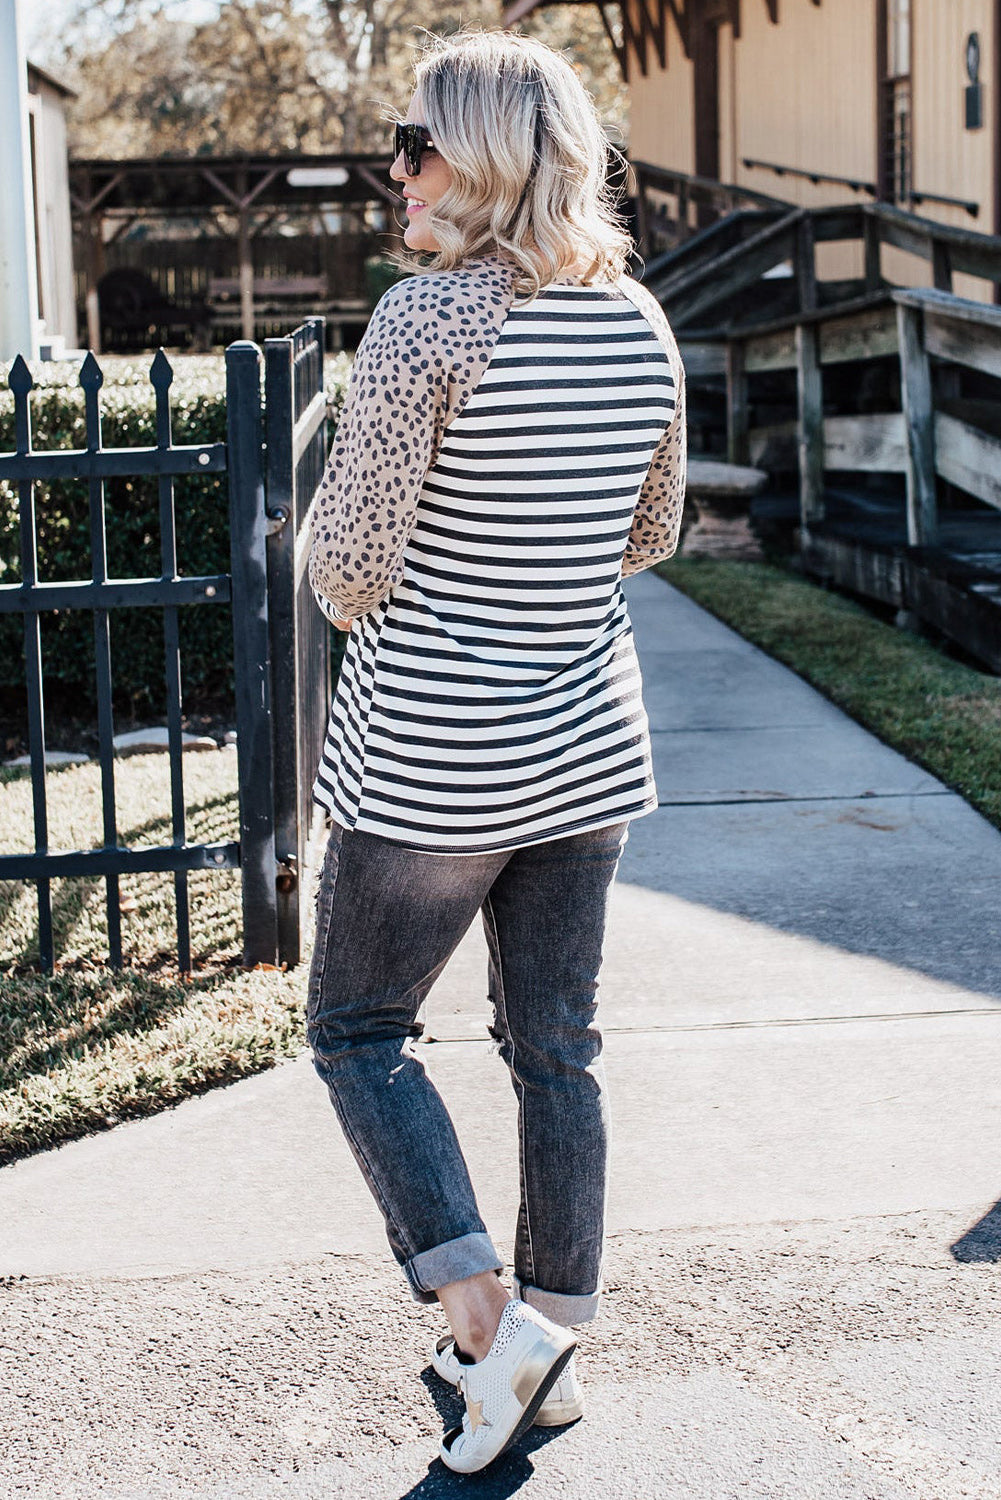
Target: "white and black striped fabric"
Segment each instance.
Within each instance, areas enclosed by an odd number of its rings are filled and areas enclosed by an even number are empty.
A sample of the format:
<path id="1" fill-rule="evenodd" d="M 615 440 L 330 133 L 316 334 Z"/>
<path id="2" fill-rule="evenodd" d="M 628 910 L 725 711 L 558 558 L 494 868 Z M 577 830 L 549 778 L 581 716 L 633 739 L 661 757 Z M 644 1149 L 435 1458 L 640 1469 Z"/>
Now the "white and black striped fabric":
<path id="1" fill-rule="evenodd" d="M 641 682 L 619 573 L 631 520 L 652 456 L 675 412 L 676 384 L 668 354 L 638 308 L 615 287 L 558 286 L 510 310 L 480 384 L 447 430 L 436 462 L 426 475 L 399 585 L 351 630 L 313 794 L 336 822 L 422 850 L 456 854 L 508 849 L 624 821 L 657 806 Z"/>

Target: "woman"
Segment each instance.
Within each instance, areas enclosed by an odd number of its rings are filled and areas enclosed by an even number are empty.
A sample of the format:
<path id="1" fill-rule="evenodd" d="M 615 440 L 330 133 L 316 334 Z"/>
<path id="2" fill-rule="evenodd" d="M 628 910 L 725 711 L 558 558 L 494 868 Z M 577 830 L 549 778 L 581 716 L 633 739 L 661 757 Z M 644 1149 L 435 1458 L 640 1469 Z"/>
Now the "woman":
<path id="1" fill-rule="evenodd" d="M 539 43 L 505 33 L 480 32 L 436 42 L 422 59 L 391 172 L 406 203 L 405 245 L 431 263 L 389 291 L 376 309 L 354 364 L 348 398 L 316 506 L 309 577 L 322 608 L 350 632 L 314 793 L 333 821 L 320 884 L 308 1007 L 309 1042 L 346 1136 L 386 1220 L 389 1241 L 418 1301 L 440 1302 L 452 1331 L 434 1346 L 433 1367 L 465 1394 L 463 1425 L 444 1435 L 440 1455 L 449 1468 L 470 1473 L 487 1465 L 532 1423 L 570 1422 L 583 1410 L 569 1327 L 594 1318 L 600 1294 L 608 1115 L 595 1010 L 606 902 L 629 820 L 656 807 L 646 719 L 621 577 L 671 554 L 677 544 L 684 485 L 683 369 L 659 304 L 624 273 L 630 246 L 606 199 L 607 147 L 592 105 L 567 61 Z M 478 911 L 488 938 L 493 1027 L 518 1097 L 521 1190 L 511 1295 L 499 1278 L 503 1265 L 483 1224 L 449 1115 L 413 1050 L 417 1010 Z"/>

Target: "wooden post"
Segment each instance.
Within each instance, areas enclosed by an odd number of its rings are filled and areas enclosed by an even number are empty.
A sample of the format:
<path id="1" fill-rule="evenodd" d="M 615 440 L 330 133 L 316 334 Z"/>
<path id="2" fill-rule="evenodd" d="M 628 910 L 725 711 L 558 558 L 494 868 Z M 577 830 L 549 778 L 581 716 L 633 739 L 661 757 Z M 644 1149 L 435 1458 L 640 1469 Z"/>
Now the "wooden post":
<path id="1" fill-rule="evenodd" d="M 929 359 L 923 342 L 922 313 L 916 308 L 898 303 L 897 312 L 902 401 L 907 437 L 907 537 L 911 546 L 933 546 L 937 538 L 937 508 L 934 440 L 934 411 Z"/>
<path id="2" fill-rule="evenodd" d="M 104 265 L 102 214 L 92 211 L 87 214 L 87 253 L 86 264 L 87 284 L 85 298 L 88 348 L 96 354 L 101 353 L 101 327 L 98 290 L 98 283 L 103 273 Z"/>
<path id="3" fill-rule="evenodd" d="M 814 311 L 817 305 L 816 263 L 814 226 L 812 218 L 807 214 L 802 219 L 797 228 L 795 262 L 795 267 L 800 300 L 799 310 L 803 312 Z"/>
<path id="4" fill-rule="evenodd" d="M 865 213 L 863 221 L 864 263 L 865 286 L 867 292 L 876 292 L 881 284 L 881 241 L 879 221 L 874 213 Z"/>
<path id="5" fill-rule="evenodd" d="M 691 231 L 689 223 L 689 190 L 687 182 L 682 181 L 678 189 L 677 197 L 678 207 L 678 224 L 681 238 L 687 238 Z"/>
<path id="6" fill-rule="evenodd" d="M 238 245 L 240 295 L 241 321 L 242 340 L 254 342 L 254 274 L 248 209 L 241 205 L 239 210 Z"/>
<path id="7" fill-rule="evenodd" d="M 933 239 L 932 244 L 932 255 L 933 283 L 936 290 L 952 292 L 952 272 L 950 248 L 946 243 Z"/>
<path id="8" fill-rule="evenodd" d="M 744 344 L 735 338 L 727 344 L 726 353 L 727 427 L 727 457 L 731 464 L 745 465 L 749 463 L 748 429 L 749 425 L 748 396 L 748 385 L 744 359 Z"/>
<path id="9" fill-rule="evenodd" d="M 636 169 L 632 168 L 635 184 L 635 221 L 636 247 L 641 255 L 648 257 L 651 253 L 651 248 L 649 235 L 648 206 L 645 184 L 641 175 Z"/>
<path id="10" fill-rule="evenodd" d="M 801 526 L 804 540 L 808 535 L 811 524 L 824 520 L 824 452 L 822 376 L 819 358 L 819 338 L 817 326 L 812 324 L 797 324 L 796 337 L 798 424 L 798 444 Z"/>

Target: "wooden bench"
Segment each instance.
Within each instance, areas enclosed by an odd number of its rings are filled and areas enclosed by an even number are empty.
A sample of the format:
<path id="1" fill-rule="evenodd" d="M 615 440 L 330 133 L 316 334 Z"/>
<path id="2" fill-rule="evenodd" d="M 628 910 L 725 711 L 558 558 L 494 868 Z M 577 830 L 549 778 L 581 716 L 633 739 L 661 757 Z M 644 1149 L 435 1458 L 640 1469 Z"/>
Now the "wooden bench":
<path id="1" fill-rule="evenodd" d="M 155 347 L 157 342 L 172 342 L 172 335 L 183 334 L 198 347 L 207 347 L 211 314 L 208 304 L 201 300 L 181 305 L 165 296 L 149 275 L 134 267 L 119 267 L 105 272 L 97 285 L 102 347 L 108 351 L 132 351 Z"/>
<path id="2" fill-rule="evenodd" d="M 289 320 L 290 326 L 306 317 L 323 315 L 326 319 L 330 346 L 334 349 L 342 348 L 346 325 L 363 332 L 371 314 L 371 305 L 365 299 L 337 299 L 328 297 L 326 278 L 321 275 L 283 278 L 258 277 L 254 281 L 253 315 L 255 324 L 280 318 Z M 239 278 L 210 278 L 209 299 L 213 327 L 242 327 L 242 314 Z"/>
<path id="3" fill-rule="evenodd" d="M 301 277 L 255 277 L 253 285 L 255 309 L 259 303 L 266 308 L 272 303 L 281 304 L 281 311 L 288 302 L 308 300 L 318 301 L 325 300 L 327 293 L 326 277 L 321 276 L 305 276 Z M 233 302 L 239 307 L 241 285 L 239 277 L 226 278 L 211 278 L 209 282 L 209 301 L 212 306 L 224 307 Z"/>

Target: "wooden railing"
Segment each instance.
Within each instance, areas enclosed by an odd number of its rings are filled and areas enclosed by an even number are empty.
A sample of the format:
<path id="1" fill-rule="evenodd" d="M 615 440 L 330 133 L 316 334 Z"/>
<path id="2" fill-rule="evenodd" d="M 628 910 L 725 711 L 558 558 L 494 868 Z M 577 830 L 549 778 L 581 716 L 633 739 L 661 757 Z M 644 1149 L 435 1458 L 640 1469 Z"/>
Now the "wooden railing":
<path id="1" fill-rule="evenodd" d="M 1001 511 L 1001 440 L 934 404 L 931 359 L 1001 378 L 1001 309 L 930 290 L 897 290 L 846 308 L 804 314 L 780 327 L 727 340 L 727 443 L 730 462 L 759 464 L 774 471 L 798 466 L 802 525 L 805 531 L 824 519 L 825 471 L 896 472 L 907 476 L 907 541 L 914 546 L 931 546 L 938 540 L 937 476 Z M 826 367 L 889 357 L 899 360 L 902 410 L 854 415 L 824 415 L 823 374 Z M 797 420 L 751 427 L 749 381 L 755 376 L 785 370 L 796 372 Z"/>
<path id="2" fill-rule="evenodd" d="M 649 258 L 689 238 L 719 219 L 741 209 L 774 210 L 788 209 L 790 205 L 782 200 L 739 185 L 723 183 L 715 179 L 677 171 L 641 161 L 632 161 L 631 166 L 635 187 L 637 237 L 641 253 Z"/>
<path id="3" fill-rule="evenodd" d="M 934 545 L 938 539 L 937 476 L 997 510 L 1001 510 L 1001 438 L 936 405 L 931 370 L 932 359 L 1001 379 L 1001 309 L 925 290 L 894 292 L 899 345 L 908 501 L 908 541 L 915 545 Z"/>
<path id="4" fill-rule="evenodd" d="M 649 261 L 642 278 L 664 305 L 679 337 L 693 396 L 689 411 L 710 450 L 718 440 L 724 390 L 728 460 L 765 469 L 779 481 L 771 506 L 792 523 L 783 495 L 797 485 L 802 560 L 807 569 L 934 624 L 996 670 L 1001 666 L 1001 404 L 1001 363 L 1001 308 L 952 295 L 955 273 L 980 279 L 993 297 L 1001 285 L 1001 238 L 921 218 L 882 202 L 806 209 L 788 205 L 735 208 L 693 237 Z M 895 289 L 883 276 L 883 246 L 900 249 L 930 264 L 934 290 Z M 856 240 L 861 276 L 837 283 L 818 277 L 816 245 Z M 939 517 L 939 493 L 949 495 L 948 512 Z"/>
<path id="5" fill-rule="evenodd" d="M 730 462 L 755 464 L 777 477 L 788 473 L 798 480 L 801 557 L 807 570 L 932 624 L 997 671 L 1001 671 L 1001 520 L 990 514 L 1001 511 L 1001 386 L 964 392 L 963 371 L 1001 381 L 1001 309 L 934 290 L 888 290 L 850 306 L 805 312 L 781 324 L 725 339 L 721 349 L 726 377 L 727 445 Z M 899 409 L 837 414 L 824 378 L 848 363 L 859 367 L 892 359 L 899 373 Z M 784 371 L 795 374 L 795 404 L 787 419 L 754 425 L 756 379 Z M 899 475 L 906 481 L 906 523 L 893 522 L 893 511 L 866 501 L 866 475 Z M 847 487 L 857 495 L 856 520 L 846 519 L 841 501 L 832 522 L 830 497 Z M 952 486 L 950 511 L 940 517 L 940 494 Z M 964 507 L 963 495 L 991 509 Z M 774 415 L 774 392 L 767 398 Z"/>
<path id="6" fill-rule="evenodd" d="M 783 314 L 814 311 L 825 295 L 844 302 L 843 287 L 825 288 L 817 282 L 815 248 L 819 243 L 856 240 L 862 247 L 863 276 L 852 295 L 873 295 L 887 287 L 881 271 L 881 247 L 893 246 L 931 263 L 933 284 L 938 291 L 952 291 L 954 273 L 964 273 L 997 285 L 1001 284 L 1001 238 L 919 217 L 883 203 L 814 208 L 792 208 L 777 217 L 774 209 L 742 221 L 742 239 L 714 254 L 713 233 L 729 232 L 727 219 L 703 232 L 700 254 L 698 242 L 688 242 L 650 261 L 643 276 L 646 284 L 665 305 L 677 329 L 703 330 L 711 337 L 740 326 L 770 320 L 767 308 L 755 319 L 754 309 L 727 310 L 727 303 L 761 284 L 761 279 L 782 266 L 794 281 L 794 307 L 783 309 Z"/>

